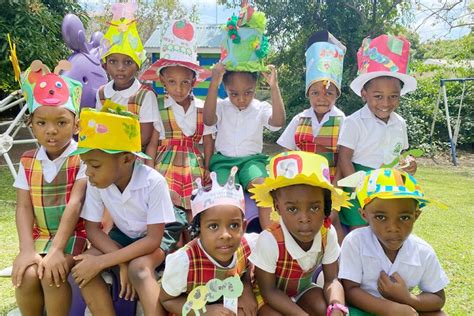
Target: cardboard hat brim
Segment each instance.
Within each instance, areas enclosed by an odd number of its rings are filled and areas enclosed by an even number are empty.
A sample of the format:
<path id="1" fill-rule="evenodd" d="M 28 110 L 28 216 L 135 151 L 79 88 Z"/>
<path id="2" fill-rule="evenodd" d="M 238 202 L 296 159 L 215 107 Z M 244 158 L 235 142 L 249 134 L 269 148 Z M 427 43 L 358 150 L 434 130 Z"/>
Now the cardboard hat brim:
<path id="1" fill-rule="evenodd" d="M 166 67 L 177 66 L 181 66 L 189 69 L 194 72 L 195 72 L 196 76 L 196 82 L 201 82 L 207 79 L 211 74 L 210 70 L 204 68 L 194 63 L 190 62 L 174 60 L 166 59 L 160 59 L 152 64 L 140 77 L 141 80 L 160 81 L 160 70 Z"/>
<path id="2" fill-rule="evenodd" d="M 129 151 L 117 150 L 112 150 L 97 148 L 90 148 L 78 147 L 77 149 L 68 155 L 68 156 L 72 156 L 84 154 L 92 150 L 93 150 L 97 149 L 109 154 L 116 154 L 124 152 L 128 152 Z M 140 158 L 147 159 L 152 159 L 151 157 L 141 152 L 129 152 Z"/>
<path id="3" fill-rule="evenodd" d="M 362 74 L 357 77 L 351 82 L 350 86 L 353 91 L 359 96 L 361 96 L 361 91 L 364 85 L 369 81 L 373 79 L 378 77 L 387 76 L 396 78 L 400 80 L 404 83 L 403 87 L 401 90 L 401 95 L 411 92 L 415 90 L 417 86 L 417 82 L 415 78 L 409 75 L 395 72 L 385 71 L 377 71 L 373 72 Z"/>
<path id="4" fill-rule="evenodd" d="M 448 206 L 443 203 L 433 199 L 424 196 L 420 196 L 411 192 L 381 192 L 370 195 L 370 198 L 366 198 L 364 202 L 358 198 L 361 208 L 363 208 L 372 201 L 376 198 L 385 199 L 406 199 L 410 198 L 415 200 L 419 202 L 419 207 L 422 208 L 429 204 L 432 204 L 444 209 L 446 209 Z"/>

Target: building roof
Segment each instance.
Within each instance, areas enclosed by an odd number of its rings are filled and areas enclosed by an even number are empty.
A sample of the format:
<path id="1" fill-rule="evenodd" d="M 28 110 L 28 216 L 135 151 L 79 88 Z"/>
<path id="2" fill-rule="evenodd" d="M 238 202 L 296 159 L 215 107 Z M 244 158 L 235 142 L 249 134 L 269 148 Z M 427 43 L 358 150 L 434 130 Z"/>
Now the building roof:
<path id="1" fill-rule="evenodd" d="M 220 53 L 220 45 L 222 34 L 221 28 L 222 24 L 206 24 L 204 25 L 196 25 L 197 49 L 198 53 Z M 161 26 L 159 25 L 146 42 L 144 47 L 148 53 L 160 53 L 161 30 Z"/>

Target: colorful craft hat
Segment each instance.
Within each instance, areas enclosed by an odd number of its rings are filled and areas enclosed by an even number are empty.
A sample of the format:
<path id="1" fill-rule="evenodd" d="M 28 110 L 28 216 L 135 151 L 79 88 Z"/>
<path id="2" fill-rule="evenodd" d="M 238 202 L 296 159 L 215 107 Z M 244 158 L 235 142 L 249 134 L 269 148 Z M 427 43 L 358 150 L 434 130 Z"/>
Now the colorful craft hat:
<path id="1" fill-rule="evenodd" d="M 358 77 L 355 78 L 350 85 L 351 89 L 360 97 L 362 88 L 368 81 L 377 77 L 388 76 L 397 78 L 404 83 L 401 92 L 401 96 L 416 89 L 417 83 L 415 78 L 409 75 L 410 42 L 404 36 L 381 35 L 375 39 L 365 38 L 357 53 L 358 65 Z"/>
<path id="2" fill-rule="evenodd" d="M 334 187 L 330 182 L 330 172 L 327 159 L 322 156 L 313 153 L 300 151 L 290 151 L 276 155 L 271 159 L 269 167 L 269 175 L 262 184 L 258 184 L 253 188 L 248 191 L 254 193 L 253 197 L 261 207 L 273 207 L 274 203 L 270 192 L 283 187 L 300 184 L 305 184 L 319 187 L 331 191 L 332 208 L 339 211 L 342 206 L 350 206 L 348 195 L 340 189 Z"/>
<path id="3" fill-rule="evenodd" d="M 160 52 L 160 59 L 150 66 L 142 75 L 140 79 L 147 80 L 158 81 L 161 69 L 172 66 L 181 66 L 189 69 L 196 73 L 196 81 L 198 82 L 203 81 L 210 76 L 210 71 L 201 67 L 197 59 L 197 48 L 196 33 L 194 24 L 186 20 L 166 21 L 162 26 Z"/>
<path id="4" fill-rule="evenodd" d="M 233 15 L 228 21 L 224 29 L 223 38 L 221 45 L 221 56 L 220 61 L 225 65 L 227 70 L 234 71 L 256 72 L 267 71 L 268 68 L 264 65 L 263 60 L 267 55 L 269 50 L 268 38 L 264 35 L 266 27 L 266 18 L 264 12 L 255 11 L 254 8 L 247 4 L 247 1 L 242 1 L 242 6 L 239 17 Z"/>
<path id="5" fill-rule="evenodd" d="M 65 76 L 58 75 L 63 70 L 68 70 L 72 67 L 69 61 L 61 60 L 55 68 L 54 73 L 51 73 L 48 67 L 38 60 L 35 60 L 25 72 L 21 74 L 21 85 L 27 104 L 29 112 L 32 113 L 38 108 L 43 106 L 63 107 L 78 115 L 82 91 L 82 83 Z"/>
<path id="6" fill-rule="evenodd" d="M 89 108 L 85 108 L 81 110 L 80 119 L 80 126 L 78 146 L 77 150 L 70 154 L 71 156 L 79 154 L 83 154 L 95 149 L 98 149 L 110 154 L 115 154 L 123 152 L 130 152 L 141 158 L 147 159 L 151 159 L 149 156 L 141 152 L 140 124 L 136 116 L 129 112 L 123 112 L 115 113 L 103 111 L 99 111 Z"/>
<path id="7" fill-rule="evenodd" d="M 114 3 L 111 9 L 113 13 L 112 21 L 109 24 L 109 28 L 102 39 L 100 47 L 100 56 L 105 64 L 106 57 L 115 53 L 126 55 L 132 58 L 140 68 L 146 57 L 146 52 L 143 47 L 140 37 L 138 33 L 134 14 L 137 8 L 137 4 L 134 2 L 128 2 L 126 3 Z"/>
<path id="8" fill-rule="evenodd" d="M 430 203 L 435 203 L 439 206 L 445 207 L 445 205 L 426 197 L 421 187 L 413 176 L 403 171 L 397 169 L 384 168 L 380 169 L 377 169 L 367 172 L 357 186 L 356 192 L 361 208 L 363 208 L 375 198 L 388 199 L 392 199 L 409 198 L 418 200 L 420 209 Z"/>
<path id="9" fill-rule="evenodd" d="M 340 95 L 341 85 L 343 73 L 343 65 L 344 55 L 346 51 L 346 47 L 337 40 L 332 34 L 327 31 L 318 31 L 312 35 L 308 41 L 305 55 L 306 57 L 306 94 L 313 83 L 320 81 L 322 81 L 328 84 L 333 83 L 337 88 Z"/>
<path id="10" fill-rule="evenodd" d="M 193 192 L 193 196 L 191 203 L 192 216 L 193 218 L 200 213 L 212 207 L 220 205 L 232 205 L 238 207 L 245 215 L 245 200 L 242 187 L 240 185 L 236 185 L 235 180 L 235 175 L 237 172 L 238 168 L 234 166 L 230 173 L 226 183 L 222 186 L 218 184 L 216 172 L 211 172 L 210 176 L 212 181 L 212 185 L 209 191 L 202 186 L 200 178 L 196 179 L 197 188 Z"/>

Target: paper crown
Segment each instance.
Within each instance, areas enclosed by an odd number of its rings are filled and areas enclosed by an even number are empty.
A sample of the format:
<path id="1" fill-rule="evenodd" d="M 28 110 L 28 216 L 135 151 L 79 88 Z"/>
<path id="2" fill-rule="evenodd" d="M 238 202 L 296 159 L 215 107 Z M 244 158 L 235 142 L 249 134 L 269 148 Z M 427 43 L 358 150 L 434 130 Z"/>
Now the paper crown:
<path id="1" fill-rule="evenodd" d="M 140 124 L 136 116 L 129 112 L 124 112 L 114 113 L 87 108 L 85 108 L 81 111 L 80 118 L 80 127 L 78 147 L 71 155 L 83 154 L 95 149 L 101 150 L 107 153 L 114 154 L 122 152 L 130 152 L 141 158 L 150 159 L 150 157 L 141 152 Z"/>
<path id="2" fill-rule="evenodd" d="M 113 13 L 112 21 L 109 24 L 109 28 L 102 39 L 100 47 L 100 54 L 104 63 L 107 56 L 116 53 L 126 55 L 132 58 L 140 68 L 146 57 L 146 52 L 143 47 L 140 37 L 137 30 L 134 14 L 137 8 L 137 4 L 133 2 L 128 2 L 126 3 L 114 3 L 111 9 Z"/>
<path id="3" fill-rule="evenodd" d="M 196 179 L 197 188 L 193 192 L 193 198 L 191 201 L 191 209 L 193 218 L 200 213 L 212 207 L 220 205 L 232 205 L 238 207 L 245 215 L 245 200 L 242 187 L 240 185 L 236 185 L 235 180 L 235 175 L 237 172 L 238 168 L 234 166 L 230 173 L 226 183 L 222 187 L 217 180 L 217 176 L 215 172 L 211 172 L 210 176 L 212 181 L 212 185 L 209 191 L 205 189 L 202 185 L 200 178 Z"/>
<path id="4" fill-rule="evenodd" d="M 67 61 L 61 60 L 55 68 L 54 73 L 51 73 L 48 67 L 38 60 L 35 60 L 25 72 L 21 76 L 21 87 L 26 100 L 29 112 L 32 113 L 38 108 L 42 106 L 64 107 L 75 114 L 78 114 L 82 92 L 82 85 L 81 83 L 66 76 L 59 75 L 59 71 L 71 69 L 71 64 Z"/>
<path id="5" fill-rule="evenodd" d="M 161 33 L 160 59 L 151 65 L 142 75 L 140 79 L 158 81 L 161 69 L 172 66 L 181 66 L 189 69 L 196 73 L 196 81 L 202 81 L 210 76 L 210 72 L 200 66 L 197 57 L 197 48 L 196 33 L 194 24 L 186 20 L 166 21 L 162 26 Z"/>
<path id="6" fill-rule="evenodd" d="M 333 83 L 337 88 L 340 95 L 341 85 L 343 73 L 343 65 L 344 55 L 346 51 L 346 47 L 337 40 L 332 34 L 327 31 L 320 31 L 313 34 L 308 41 L 305 55 L 306 57 L 306 94 L 313 83 L 320 81 Z"/>
<path id="7" fill-rule="evenodd" d="M 277 155 L 272 158 L 269 165 L 269 175 L 262 184 L 256 184 L 255 187 L 248 191 L 254 193 L 253 198 L 257 201 L 257 205 L 264 207 L 274 207 L 273 199 L 270 192 L 283 187 L 300 184 L 304 184 L 323 188 L 331 191 L 332 208 L 339 211 L 342 206 L 350 206 L 348 195 L 340 189 L 334 187 L 330 182 L 330 172 L 327 159 L 322 156 L 313 153 L 300 151 L 289 151 Z"/>
<path id="8" fill-rule="evenodd" d="M 248 1 L 243 1 L 243 6 L 238 17 L 234 15 L 229 19 L 224 29 L 223 38 L 221 45 L 221 54 L 220 61 L 225 65 L 227 70 L 234 71 L 259 72 L 268 70 L 263 63 L 263 59 L 267 56 L 269 49 L 268 39 L 264 34 L 266 27 L 266 18 L 264 13 L 256 11 L 251 6 L 246 3 Z"/>
<path id="9" fill-rule="evenodd" d="M 364 85 L 373 78 L 384 76 L 388 76 L 397 78 L 403 82 L 403 87 L 401 90 L 401 95 L 415 90 L 417 85 L 416 79 L 408 74 L 409 72 L 410 42 L 402 36 L 382 35 L 374 39 L 365 38 L 357 53 L 358 65 L 358 77 L 355 78 L 350 85 L 351 89 L 359 96 Z"/>

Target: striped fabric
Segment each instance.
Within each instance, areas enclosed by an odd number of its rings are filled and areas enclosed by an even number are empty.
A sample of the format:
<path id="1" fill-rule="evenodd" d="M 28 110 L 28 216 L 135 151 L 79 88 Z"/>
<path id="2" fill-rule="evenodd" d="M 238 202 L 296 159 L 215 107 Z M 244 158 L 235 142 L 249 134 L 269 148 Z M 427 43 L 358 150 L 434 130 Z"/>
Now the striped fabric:
<path id="1" fill-rule="evenodd" d="M 304 151 L 316 153 L 325 157 L 328 161 L 330 169 L 330 177 L 332 182 L 336 171 L 337 155 L 338 157 L 337 143 L 340 130 L 340 125 L 343 117 L 338 116 L 330 116 L 328 120 L 321 127 L 317 137 L 313 136 L 311 118 L 309 117 L 301 117 L 295 134 L 295 142 L 298 148 Z"/>
<path id="2" fill-rule="evenodd" d="M 191 209 L 190 201 L 195 179 L 204 177 L 204 166 L 203 157 L 197 146 L 202 139 L 204 128 L 202 109 L 198 108 L 197 113 L 196 131 L 193 136 L 185 136 L 177 124 L 171 107 L 164 108 L 164 98 L 159 95 L 158 100 L 159 109 L 165 132 L 165 139 L 160 141 L 157 151 L 155 163 L 155 169 L 161 173 L 166 179 L 170 190 L 170 194 L 174 205 L 189 210 Z"/>
<path id="3" fill-rule="evenodd" d="M 47 253 L 51 247 L 52 241 L 59 227 L 60 221 L 66 206 L 70 198 L 71 191 L 75 182 L 76 177 L 80 167 L 80 160 L 79 155 L 68 157 L 63 164 L 60 171 L 51 183 L 47 183 L 44 179 L 41 163 L 36 157 L 38 150 L 32 150 L 24 153 L 21 159 L 21 163 L 24 167 L 27 180 L 30 190 L 30 194 L 34 212 L 33 238 L 35 242 L 35 248 L 38 253 L 43 254 Z M 83 220 L 81 218 L 76 226 L 72 236 L 69 238 L 64 253 L 75 255 L 82 253 L 85 249 L 86 245 L 86 234 Z"/>
<path id="4" fill-rule="evenodd" d="M 286 249 L 283 231 L 279 224 L 275 224 L 268 229 L 273 235 L 277 242 L 279 253 L 275 271 L 275 275 L 277 282 L 277 288 L 284 292 L 290 297 L 296 296 L 311 286 L 313 275 L 318 266 L 317 265 L 308 271 L 304 272 L 297 262 L 292 257 Z M 318 256 L 317 262 L 321 262 L 324 251 L 327 241 L 327 234 L 322 235 L 322 250 Z"/>
<path id="5" fill-rule="evenodd" d="M 140 108 L 142 103 L 145 96 L 148 91 L 153 91 L 152 88 L 146 85 L 141 85 L 141 86 L 137 92 L 129 98 L 127 106 L 127 111 L 128 111 L 137 115 L 139 115 Z M 103 86 L 99 88 L 99 92 L 98 93 L 101 104 L 104 105 L 106 99 L 104 91 L 105 87 L 106 86 Z"/>
<path id="6" fill-rule="evenodd" d="M 247 270 L 249 263 L 248 257 L 250 256 L 251 250 L 244 236 L 242 239 L 241 244 L 235 253 L 237 257 L 235 266 L 232 268 L 221 268 L 216 266 L 206 255 L 199 245 L 196 238 L 186 245 L 186 253 L 189 259 L 189 267 L 187 279 L 187 291 L 188 293 L 196 287 L 201 285 L 205 285 L 209 280 L 217 278 L 218 279 L 223 280 L 228 277 L 236 275 L 242 276 Z"/>

